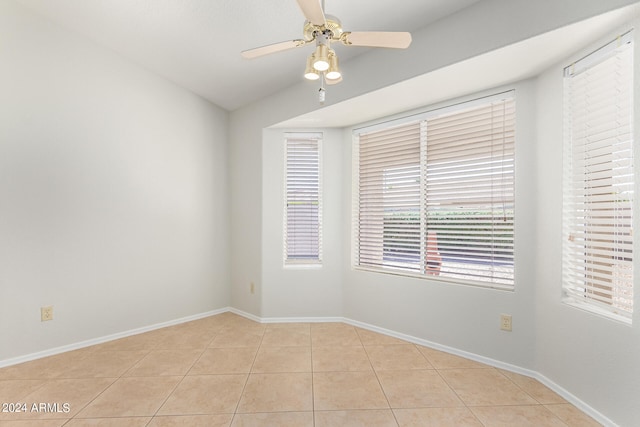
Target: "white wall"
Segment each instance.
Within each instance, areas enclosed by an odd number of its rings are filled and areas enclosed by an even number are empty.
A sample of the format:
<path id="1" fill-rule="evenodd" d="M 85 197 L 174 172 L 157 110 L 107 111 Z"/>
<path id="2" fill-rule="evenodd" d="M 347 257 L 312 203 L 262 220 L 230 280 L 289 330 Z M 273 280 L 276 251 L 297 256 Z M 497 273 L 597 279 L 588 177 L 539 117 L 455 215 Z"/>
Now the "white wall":
<path id="1" fill-rule="evenodd" d="M 331 131 L 332 160 L 343 165 L 330 179 L 332 207 L 326 228 L 332 249 L 341 246 L 320 276 L 291 293 L 297 282 L 309 280 L 311 274 L 281 270 L 281 213 L 274 197 L 282 171 L 268 142 L 280 138 L 280 131 L 264 128 L 318 108 L 315 87 L 303 83 L 227 115 L 224 111 L 7 1 L 0 1 L 0 328 L 0 360 L 228 306 L 266 317 L 341 315 L 538 371 L 620 424 L 633 425 L 638 416 L 640 336 L 637 313 L 631 328 L 563 306 L 560 302 L 560 209 L 561 85 L 558 65 L 537 81 L 518 84 L 518 138 L 516 238 L 517 273 L 516 292 L 504 292 L 354 271 L 350 267 L 350 131 Z M 624 5 L 631 0 L 578 0 L 535 2 L 524 0 L 485 0 L 414 34 L 412 54 L 376 50 L 343 64 L 345 75 L 357 76 L 330 90 L 328 104 L 351 98 Z M 504 312 L 514 314 L 514 332 L 498 331 L 498 314 Z M 55 305 L 54 322 L 39 322 L 39 306 Z M 393 74 L 371 64 L 396 63 Z M 249 292 L 249 282 L 256 283 L 255 295 Z"/>
<path id="2" fill-rule="evenodd" d="M 536 370 L 573 393 L 590 406 L 605 414 L 620 426 L 638 425 L 640 415 L 640 279 L 636 268 L 633 326 L 629 326 L 566 305 L 561 302 L 562 269 L 562 153 L 563 139 L 562 104 L 563 82 L 562 72 L 564 67 L 615 37 L 616 33 L 596 44 L 588 47 L 562 63 L 554 66 L 539 77 L 537 102 L 538 116 L 537 165 L 535 174 L 538 190 L 538 201 L 536 209 L 537 247 L 536 297 L 535 302 L 537 324 Z M 640 80 L 635 72 L 635 121 L 636 139 L 640 128 Z M 636 22 L 635 69 L 640 71 L 640 46 Z M 634 251 L 638 253 L 640 242 L 636 241 Z M 640 166 L 636 152 L 636 171 Z M 636 230 L 640 215 L 636 215 Z M 640 205 L 636 199 L 636 213 Z"/>
<path id="3" fill-rule="evenodd" d="M 12 2 L 4 1 L 0 3 L 0 246 L 0 360 L 7 359 L 229 306 L 229 258 L 227 154 L 228 114 L 212 104 L 149 73 L 77 35 L 61 29 Z M 40 323 L 40 306 L 54 305 L 54 321 Z"/>
<path id="4" fill-rule="evenodd" d="M 323 133 L 321 166 L 322 194 L 322 241 L 323 261 L 321 266 L 283 266 L 284 169 L 285 149 L 284 129 L 266 129 L 264 133 L 263 148 L 262 210 L 263 214 L 262 267 L 262 317 L 331 317 L 342 316 L 342 257 L 343 232 L 341 218 L 342 212 L 342 193 L 347 187 L 342 172 L 342 151 L 343 144 L 340 131 L 333 129 L 317 129 Z"/>
<path id="5" fill-rule="evenodd" d="M 343 316 L 471 352 L 539 372 L 622 425 L 633 425 L 638 416 L 638 352 L 638 329 L 614 325 L 560 305 L 559 269 L 560 181 L 556 166 L 561 163 L 558 121 L 561 117 L 560 88 L 545 75 L 540 81 L 529 81 L 516 85 L 518 100 L 518 134 L 516 239 L 517 275 L 515 292 L 505 292 L 355 271 L 350 269 L 350 130 L 343 132 L 343 178 L 341 231 L 343 236 Z M 407 78 L 443 68 L 448 65 L 633 2 L 629 1 L 564 1 L 529 2 L 525 0 L 490 0 L 476 3 L 472 9 L 446 18 L 414 35 L 413 52 L 429 52 L 418 56 L 378 50 L 343 64 L 344 74 L 356 76 L 329 90 L 328 104 L 364 94 Z M 274 225 L 264 220 L 275 216 L 263 199 L 263 179 L 272 172 L 263 170 L 271 153 L 265 152 L 264 128 L 317 109 L 314 87 L 303 83 L 231 113 L 230 128 L 232 216 L 232 305 L 257 316 L 280 317 L 291 314 L 287 307 L 269 301 L 285 289 L 271 273 L 264 274 L 268 248 L 272 247 L 269 227 L 281 228 L 281 216 Z M 514 314 L 514 332 L 508 333 L 498 330 L 498 315 L 504 312 Z M 397 64 L 392 74 L 371 65 L 387 62 Z M 604 345 L 615 344 L 618 348 L 602 350 L 602 345 L 590 342 L 590 337 L 603 340 Z M 248 283 L 256 279 L 257 293 L 250 295 Z M 611 392 L 620 383 L 621 392 Z M 551 153 L 551 159 L 542 156 Z"/>
<path id="6" fill-rule="evenodd" d="M 355 76 L 328 90 L 326 106 L 379 89 L 409 78 L 440 69 L 444 67 L 561 27 L 636 2 L 632 0 L 568 0 L 561 2 L 550 0 L 532 2 L 528 0 L 483 0 L 456 14 L 444 18 L 413 34 L 412 49 L 402 52 L 384 49 L 372 50 L 340 65 L 345 76 Z M 231 256 L 232 306 L 260 317 L 262 296 L 262 196 L 262 130 L 278 123 L 318 109 L 316 85 L 303 82 L 301 76 L 301 83 L 231 113 L 229 133 L 231 202 Z M 394 63 L 393 72 L 388 72 L 388 68 L 377 66 L 386 63 Z M 249 282 L 254 282 L 256 286 L 255 295 L 249 292 Z"/>

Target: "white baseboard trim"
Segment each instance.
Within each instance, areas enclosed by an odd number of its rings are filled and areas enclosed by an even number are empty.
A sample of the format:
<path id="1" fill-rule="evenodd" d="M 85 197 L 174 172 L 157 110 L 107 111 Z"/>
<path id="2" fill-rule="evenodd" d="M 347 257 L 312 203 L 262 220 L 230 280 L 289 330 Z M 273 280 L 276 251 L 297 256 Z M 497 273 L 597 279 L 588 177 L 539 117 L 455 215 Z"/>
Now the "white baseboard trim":
<path id="1" fill-rule="evenodd" d="M 232 307 L 228 310 L 233 313 L 262 324 L 285 323 L 315 323 L 338 322 L 344 322 L 344 317 L 264 317 L 260 317 Z"/>
<path id="2" fill-rule="evenodd" d="M 280 318 L 273 317 L 271 318 L 263 318 L 262 323 L 270 324 L 271 323 L 327 323 L 344 322 L 344 318 L 340 317 L 307 317 L 285 318 Z"/>
<path id="3" fill-rule="evenodd" d="M 500 361 L 433 342 L 345 317 L 269 317 L 263 318 L 232 307 L 223 308 L 131 330 L 97 338 L 0 361 L 1 368 L 99 344 L 130 336 L 219 314 L 230 312 L 262 324 L 279 323 L 301 323 L 342 322 L 357 327 L 413 343 L 459 356 L 501 369 L 534 378 L 555 392 L 567 401 L 606 427 L 619 427 L 618 425 L 571 393 L 548 378 L 538 372 Z"/>
<path id="4" fill-rule="evenodd" d="M 88 347 L 99 344 L 159 329 L 180 324 L 223 313 L 230 311 L 228 306 L 220 309 L 205 312 L 172 320 L 129 330 L 79 342 L 49 349 L 21 356 L 3 360 L 0 360 L 0 368 L 6 367 L 38 359 Z"/>
<path id="5" fill-rule="evenodd" d="M 555 392 L 568 402 L 572 404 L 604 426 L 609 427 L 620 427 L 602 414 L 569 392 L 541 374 L 535 371 L 497 360 L 419 338 L 352 319 L 343 317 L 309 317 L 263 318 L 230 307 L 229 311 L 260 323 L 289 323 L 300 322 L 304 323 L 323 322 L 343 322 L 350 325 L 389 336 L 472 360 L 497 368 L 512 372 L 536 379 Z"/>
<path id="6" fill-rule="evenodd" d="M 233 307 L 229 307 L 228 310 L 230 312 L 246 318 L 253 321 L 260 323 L 263 323 L 262 319 L 258 316 L 252 314 L 235 308 Z"/>
<path id="7" fill-rule="evenodd" d="M 353 326 L 379 333 L 427 347 L 431 348 L 479 362 L 494 367 L 526 376 L 536 379 L 556 393 L 564 399 L 606 427 L 620 427 L 604 415 L 587 404 L 565 389 L 543 375 L 535 371 L 472 353 L 419 338 L 372 325 L 362 322 L 347 318 L 344 318 L 344 322 Z"/>
<path id="8" fill-rule="evenodd" d="M 533 376 L 535 372 L 510 364 L 493 359 L 440 344 L 412 336 L 404 334 L 351 319 L 345 317 L 344 322 L 353 326 L 379 333 L 406 341 L 426 347 L 452 354 L 472 360 L 498 368 L 521 374 L 527 376 Z"/>
<path id="9" fill-rule="evenodd" d="M 570 403 L 591 417 L 599 423 L 606 427 L 620 427 L 618 425 L 603 414 L 596 410 L 574 395 L 545 376 L 535 371 L 531 376 L 555 392 Z"/>

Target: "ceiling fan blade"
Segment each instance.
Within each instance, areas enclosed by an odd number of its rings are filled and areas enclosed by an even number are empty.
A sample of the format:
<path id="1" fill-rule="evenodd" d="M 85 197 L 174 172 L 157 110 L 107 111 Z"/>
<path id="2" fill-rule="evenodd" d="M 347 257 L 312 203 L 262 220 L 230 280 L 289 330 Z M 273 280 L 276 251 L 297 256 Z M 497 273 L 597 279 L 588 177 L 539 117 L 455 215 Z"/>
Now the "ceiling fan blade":
<path id="1" fill-rule="evenodd" d="M 374 47 L 395 48 L 403 49 L 406 48 L 411 44 L 412 38 L 410 32 L 344 32 L 342 40 L 345 45 Z"/>
<path id="2" fill-rule="evenodd" d="M 299 39 L 294 40 L 281 42 L 260 47 L 243 51 L 241 53 L 242 56 L 247 59 L 251 59 L 270 54 L 302 46 L 308 43 L 307 41 Z"/>
<path id="3" fill-rule="evenodd" d="M 296 0 L 303 14 L 308 21 L 317 26 L 321 26 L 325 24 L 326 21 L 324 13 L 321 5 L 320 0 Z"/>

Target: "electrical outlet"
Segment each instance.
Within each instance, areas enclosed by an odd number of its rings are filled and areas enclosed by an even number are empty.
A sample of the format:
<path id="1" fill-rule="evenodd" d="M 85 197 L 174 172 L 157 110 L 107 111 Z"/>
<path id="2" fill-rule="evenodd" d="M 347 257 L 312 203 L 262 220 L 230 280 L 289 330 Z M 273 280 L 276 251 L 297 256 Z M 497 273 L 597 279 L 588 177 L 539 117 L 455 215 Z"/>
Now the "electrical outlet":
<path id="1" fill-rule="evenodd" d="M 512 316 L 510 315 L 505 314 L 501 314 L 500 321 L 500 329 L 506 331 L 512 331 Z"/>
<path id="2" fill-rule="evenodd" d="M 254 282 L 250 282 L 250 293 L 253 294 L 255 293 L 255 286 Z"/>
<path id="3" fill-rule="evenodd" d="M 53 320 L 53 306 L 47 306 L 45 307 L 41 307 L 41 322 Z"/>

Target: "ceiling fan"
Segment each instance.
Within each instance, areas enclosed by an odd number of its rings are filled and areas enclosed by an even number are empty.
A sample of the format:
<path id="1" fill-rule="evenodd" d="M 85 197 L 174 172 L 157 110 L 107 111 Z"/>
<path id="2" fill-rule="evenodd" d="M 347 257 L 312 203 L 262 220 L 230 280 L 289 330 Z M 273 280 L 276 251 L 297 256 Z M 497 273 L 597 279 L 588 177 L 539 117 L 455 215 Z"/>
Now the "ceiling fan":
<path id="1" fill-rule="evenodd" d="M 342 81 L 342 75 L 339 69 L 337 56 L 330 43 L 340 42 L 347 46 L 379 47 L 404 49 L 410 45 L 412 40 L 410 32 L 350 32 L 342 30 L 342 24 L 338 18 L 324 13 L 324 0 L 306 0 L 296 0 L 306 19 L 303 28 L 303 38 L 281 42 L 243 51 L 241 53 L 244 58 L 251 59 L 278 52 L 304 46 L 314 42 L 317 49 L 308 57 L 304 76 L 309 80 L 321 80 L 321 86 L 319 94 L 320 102 L 324 102 L 325 89 L 324 82 L 328 84 L 335 84 Z"/>

